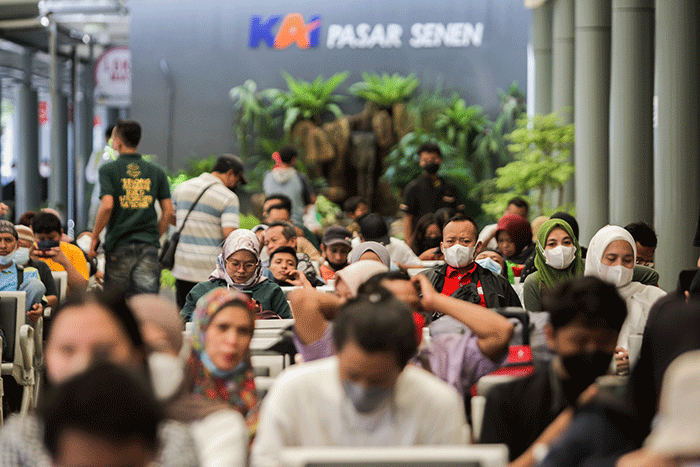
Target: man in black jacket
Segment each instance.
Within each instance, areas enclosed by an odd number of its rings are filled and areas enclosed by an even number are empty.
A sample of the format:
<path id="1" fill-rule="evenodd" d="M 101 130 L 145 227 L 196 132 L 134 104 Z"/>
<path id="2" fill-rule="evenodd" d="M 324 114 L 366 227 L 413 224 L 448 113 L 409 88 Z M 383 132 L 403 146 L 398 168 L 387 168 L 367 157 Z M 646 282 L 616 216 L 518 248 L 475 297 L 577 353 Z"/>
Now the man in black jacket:
<path id="1" fill-rule="evenodd" d="M 480 442 L 486 443 L 504 443 L 508 445 L 512 466 L 524 467 L 534 465 L 543 458 L 551 442 L 557 439 L 568 427 L 577 405 L 588 401 L 595 393 L 595 386 L 591 386 L 597 377 L 604 374 L 609 367 L 615 350 L 619 332 L 626 317 L 626 305 L 613 286 L 593 277 L 582 277 L 561 283 L 545 299 L 546 309 L 550 311 L 550 322 L 545 328 L 548 344 L 556 356 L 550 363 L 536 365 L 536 371 L 531 376 L 492 388 L 488 393 Z"/>
<path id="2" fill-rule="evenodd" d="M 506 279 L 483 268 L 475 262 L 475 258 L 481 250 L 482 244 L 478 240 L 478 227 L 472 218 L 461 215 L 457 215 L 448 221 L 443 228 L 443 240 L 440 246 L 447 264 L 431 268 L 424 273 L 438 292 L 490 308 L 509 307 L 521 307 L 521 303 L 516 293 Z"/>

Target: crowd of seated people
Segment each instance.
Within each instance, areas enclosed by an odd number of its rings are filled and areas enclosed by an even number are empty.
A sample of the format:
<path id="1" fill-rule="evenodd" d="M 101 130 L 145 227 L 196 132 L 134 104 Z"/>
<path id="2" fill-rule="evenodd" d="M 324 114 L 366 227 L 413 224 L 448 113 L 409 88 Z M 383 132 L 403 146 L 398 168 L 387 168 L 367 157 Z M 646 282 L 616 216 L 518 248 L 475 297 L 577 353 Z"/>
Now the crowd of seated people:
<path id="1" fill-rule="evenodd" d="M 100 261 L 90 263 L 80 241 L 71 243 L 54 212 L 39 212 L 24 226 L 0 225 L 1 263 L 19 266 L 27 283 L 41 290 L 26 313 L 31 322 L 47 307 L 54 308 L 46 334 L 43 380 L 37 410 L 24 417 L 9 415 L 0 433 L 0 465 L 85 465 L 85 449 L 122 462 L 115 465 L 214 466 L 279 466 L 285 448 L 307 446 L 377 446 L 506 444 L 511 466 L 633 465 L 679 465 L 700 458 L 700 443 L 687 441 L 684 432 L 700 434 L 700 420 L 684 417 L 676 404 L 692 402 L 682 389 L 700 380 L 700 368 L 684 353 L 700 348 L 700 273 L 686 271 L 678 290 L 668 294 L 658 287 L 659 274 L 653 270 L 656 236 L 646 223 L 601 227 L 585 248 L 579 241 L 577 219 L 565 212 L 529 221 L 527 203 L 515 197 L 501 219 L 481 233 L 475 220 L 447 208 L 417 218 L 409 245 L 393 235 L 389 222 L 361 198 L 350 199 L 345 207 L 349 218 L 317 234 L 291 222 L 290 198 L 273 194 L 264 203 L 264 223 L 251 230 L 237 228 L 226 237 L 209 278 L 191 288 L 182 309 L 162 295 L 129 295 L 118 289 L 100 290 Z M 257 321 L 280 319 L 280 337 L 293 349 L 288 369 L 275 376 L 266 394 L 256 383 Z M 525 335 L 534 355 L 520 374 L 499 380 L 493 374 L 508 374 L 514 350 L 520 348 Z M 66 271 L 69 296 L 60 304 L 50 271 Z M 472 395 L 486 398 L 482 416 L 472 416 Z M 508 310 L 522 309 L 528 320 L 518 328 Z M 494 381 L 482 395 L 479 381 Z M 537 338 L 546 351 L 535 352 Z"/>

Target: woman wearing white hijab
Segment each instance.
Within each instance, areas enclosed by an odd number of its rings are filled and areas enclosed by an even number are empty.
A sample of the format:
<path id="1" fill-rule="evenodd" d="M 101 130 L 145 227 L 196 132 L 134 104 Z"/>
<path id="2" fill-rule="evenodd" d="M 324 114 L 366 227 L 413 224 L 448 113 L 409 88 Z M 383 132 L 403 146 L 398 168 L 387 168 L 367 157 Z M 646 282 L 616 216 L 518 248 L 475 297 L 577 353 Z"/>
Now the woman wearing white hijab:
<path id="1" fill-rule="evenodd" d="M 660 298 L 667 294 L 660 288 L 631 281 L 636 257 L 636 246 L 635 241 L 629 232 L 622 227 L 609 225 L 599 230 L 590 241 L 585 264 L 584 275 L 597 277 L 613 284 L 617 287 L 617 291 L 626 302 L 628 314 L 619 334 L 616 355 L 616 361 L 618 373 L 623 372 L 629 369 L 629 335 L 642 334 L 652 305 Z"/>
<path id="2" fill-rule="evenodd" d="M 292 318 L 291 310 L 282 290 L 279 286 L 262 275 L 262 268 L 260 258 L 260 244 L 257 236 L 249 230 L 243 229 L 236 229 L 228 236 L 224 243 L 222 252 L 217 259 L 217 267 L 211 274 L 208 281 L 201 282 L 194 287 L 187 296 L 186 303 L 180 314 L 186 321 L 190 321 L 197 302 L 203 296 L 217 287 L 224 287 L 245 293 L 260 304 L 262 311 L 272 311 L 282 318 Z"/>

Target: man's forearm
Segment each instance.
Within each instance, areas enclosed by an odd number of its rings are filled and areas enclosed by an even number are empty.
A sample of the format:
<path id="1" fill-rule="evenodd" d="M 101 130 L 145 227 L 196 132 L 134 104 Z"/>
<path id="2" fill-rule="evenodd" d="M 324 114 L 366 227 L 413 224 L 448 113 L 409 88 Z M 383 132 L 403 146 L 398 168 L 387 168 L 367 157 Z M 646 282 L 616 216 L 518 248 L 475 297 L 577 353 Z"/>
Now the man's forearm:
<path id="1" fill-rule="evenodd" d="M 68 262 L 69 263 L 63 264 L 63 266 L 67 274 L 67 284 L 71 291 L 81 290 L 85 290 L 88 285 L 88 281 L 83 276 L 75 267 L 72 263 Z"/>
<path id="2" fill-rule="evenodd" d="M 413 219 L 413 215 L 405 214 L 403 219 L 404 225 L 404 239 L 406 243 L 410 245 L 412 239 Z"/>
<path id="3" fill-rule="evenodd" d="M 170 224 L 170 216 L 161 215 L 161 217 L 159 221 L 159 235 L 161 236 L 167 231 Z"/>
<path id="4" fill-rule="evenodd" d="M 101 204 L 98 210 L 95 223 L 92 234 L 93 238 L 97 238 L 107 225 L 111 216 L 112 208 L 107 207 L 103 204 Z"/>
<path id="5" fill-rule="evenodd" d="M 464 324 L 477 336 L 482 353 L 493 360 L 499 360 L 502 356 L 508 345 L 513 333 L 513 325 L 509 320 L 495 312 L 481 306 L 468 302 L 443 295 L 435 295 L 433 309 L 438 312 L 451 316 Z"/>

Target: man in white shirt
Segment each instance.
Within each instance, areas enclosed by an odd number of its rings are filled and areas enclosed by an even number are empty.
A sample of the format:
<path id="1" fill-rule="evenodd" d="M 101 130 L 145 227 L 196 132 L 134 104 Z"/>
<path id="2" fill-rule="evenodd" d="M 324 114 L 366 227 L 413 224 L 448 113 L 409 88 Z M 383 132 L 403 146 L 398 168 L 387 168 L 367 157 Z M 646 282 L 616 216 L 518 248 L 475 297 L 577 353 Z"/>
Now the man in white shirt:
<path id="1" fill-rule="evenodd" d="M 406 364 L 416 351 L 417 345 L 414 322 L 407 306 L 392 296 L 376 293 L 347 302 L 334 322 L 333 337 L 337 356 L 293 367 L 280 376 L 264 400 L 256 437 L 252 450 L 251 465 L 255 467 L 278 466 L 280 453 L 286 446 L 391 446 L 465 444 L 467 437 L 467 428 L 462 399 L 453 388 L 424 370 Z"/>

